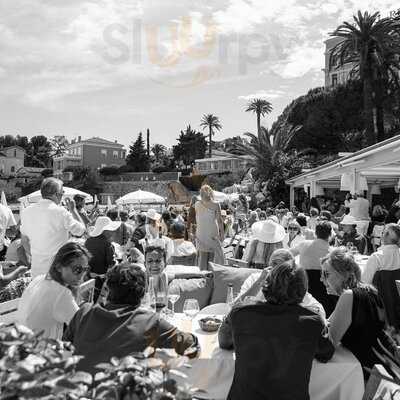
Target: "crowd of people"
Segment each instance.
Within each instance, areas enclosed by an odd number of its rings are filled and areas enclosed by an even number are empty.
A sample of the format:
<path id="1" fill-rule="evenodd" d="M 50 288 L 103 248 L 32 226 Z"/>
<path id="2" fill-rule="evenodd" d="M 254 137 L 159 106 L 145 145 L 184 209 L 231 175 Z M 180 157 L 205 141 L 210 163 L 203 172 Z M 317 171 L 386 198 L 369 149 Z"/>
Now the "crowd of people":
<path id="1" fill-rule="evenodd" d="M 374 207 L 370 216 L 370 205 L 361 193 L 348 198 L 343 205 L 343 214 L 339 216 L 324 208 L 311 207 L 301 213 L 294 207 L 289 211 L 282 202 L 275 208 L 251 210 L 245 195 L 240 195 L 238 204 L 221 204 L 213 200 L 213 189 L 205 184 L 185 210 L 172 209 L 159 213 L 153 209 L 133 214 L 121 209 L 109 209 L 104 214 L 95 207 L 87 213 L 83 199 L 79 197 L 63 201 L 63 183 L 55 178 L 46 178 L 41 185 L 42 200 L 22 211 L 18 246 L 13 251 L 18 268 L 9 275 L 0 274 L 0 281 L 3 286 L 28 270 L 32 278 L 21 297 L 18 310 L 18 321 L 35 331 L 44 331 L 44 336 L 71 341 L 79 354 L 84 356 L 78 367 L 91 372 L 97 363 L 143 350 L 148 346 L 174 348 L 177 353 L 195 357 L 199 350 L 198 340 L 193 333 L 180 331 L 149 306 L 149 282 L 155 291 L 165 291 L 174 279 L 209 276 L 209 261 L 224 265 L 228 251 L 255 270 L 243 284 L 219 330 L 219 344 L 223 348 L 236 350 L 236 366 L 229 399 L 262 398 L 259 387 L 260 382 L 268 383 L 265 387 L 275 393 L 284 390 L 286 398 L 307 399 L 309 379 L 313 357 L 326 363 L 340 344 L 349 349 L 364 367 L 371 368 L 378 360 L 373 350 L 384 336 L 386 323 L 384 302 L 375 282 L 378 271 L 400 271 L 400 206 L 397 202 L 387 213 L 382 206 Z M 79 304 L 77 293 L 81 282 L 86 279 L 95 279 L 94 304 Z M 166 264 L 197 265 L 199 272 L 168 274 Z M 0 209 L 3 216 L 3 240 L 16 223 L 6 210 Z M 362 269 L 359 264 L 359 255 L 370 255 Z M 364 369 L 366 380 L 369 371 Z"/>

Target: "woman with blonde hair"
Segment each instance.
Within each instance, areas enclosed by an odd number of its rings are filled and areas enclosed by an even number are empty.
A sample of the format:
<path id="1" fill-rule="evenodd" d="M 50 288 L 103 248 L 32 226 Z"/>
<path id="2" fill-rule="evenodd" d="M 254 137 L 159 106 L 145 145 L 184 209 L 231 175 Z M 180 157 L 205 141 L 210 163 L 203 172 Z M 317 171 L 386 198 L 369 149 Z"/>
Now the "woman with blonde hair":
<path id="1" fill-rule="evenodd" d="M 342 247 L 333 250 L 321 260 L 322 268 L 321 280 L 325 285 L 328 294 L 339 296 L 339 299 L 333 312 L 329 318 L 329 338 L 335 347 L 341 344 L 349 349 L 365 367 L 372 368 L 374 364 L 379 364 L 379 360 L 372 349 L 378 347 L 377 339 L 381 336 L 384 325 L 384 307 L 375 287 L 361 283 L 361 271 L 354 259 L 346 250 L 346 248 Z M 368 374 L 364 372 L 364 377 L 368 379 Z"/>
<path id="2" fill-rule="evenodd" d="M 209 261 L 221 264 L 224 264 L 224 256 L 222 248 L 222 243 L 224 239 L 224 229 L 223 220 L 219 203 L 215 201 L 212 188 L 208 185 L 203 185 L 200 190 L 200 201 L 197 201 L 195 205 L 196 217 L 196 241 L 198 256 L 198 265 L 201 270 L 207 270 Z"/>

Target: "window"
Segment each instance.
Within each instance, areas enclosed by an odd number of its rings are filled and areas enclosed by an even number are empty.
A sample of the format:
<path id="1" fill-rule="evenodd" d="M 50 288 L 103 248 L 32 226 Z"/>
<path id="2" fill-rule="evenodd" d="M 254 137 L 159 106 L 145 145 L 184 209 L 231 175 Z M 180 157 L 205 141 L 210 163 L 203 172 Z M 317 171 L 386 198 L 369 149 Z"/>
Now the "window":
<path id="1" fill-rule="evenodd" d="M 101 149 L 101 154 L 103 157 L 107 157 L 107 149 Z"/>
<path id="2" fill-rule="evenodd" d="M 125 153 L 126 152 L 122 151 L 120 153 L 120 158 L 123 159 L 125 158 Z"/>
<path id="3" fill-rule="evenodd" d="M 332 86 L 335 87 L 338 83 L 338 79 L 337 74 L 332 74 L 331 78 L 332 80 Z"/>
<path id="4" fill-rule="evenodd" d="M 118 151 L 114 150 L 113 153 L 113 158 L 118 158 Z"/>
<path id="5" fill-rule="evenodd" d="M 81 156 L 82 152 L 82 147 L 78 147 L 77 150 L 77 155 Z"/>

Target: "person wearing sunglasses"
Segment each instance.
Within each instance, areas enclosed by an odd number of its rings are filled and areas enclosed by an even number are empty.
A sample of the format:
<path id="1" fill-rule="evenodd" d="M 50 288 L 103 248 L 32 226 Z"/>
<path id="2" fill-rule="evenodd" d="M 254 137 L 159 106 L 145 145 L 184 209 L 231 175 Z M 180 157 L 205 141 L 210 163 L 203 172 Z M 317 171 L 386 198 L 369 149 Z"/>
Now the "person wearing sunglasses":
<path id="1" fill-rule="evenodd" d="M 305 238 L 302 234 L 300 225 L 294 220 L 292 220 L 288 225 L 287 232 L 283 240 L 283 247 L 287 249 L 292 248 L 294 248 L 299 244 L 305 240 Z"/>
<path id="2" fill-rule="evenodd" d="M 17 313 L 17 322 L 31 329 L 35 332 L 43 331 L 43 336 L 47 338 L 58 339 L 62 338 L 64 324 L 68 324 L 79 308 L 76 299 L 78 289 L 84 275 L 89 269 L 88 264 L 90 255 L 86 248 L 75 242 L 68 242 L 60 248 L 53 259 L 48 273 L 36 277 L 27 287 L 24 291 L 20 300 Z"/>

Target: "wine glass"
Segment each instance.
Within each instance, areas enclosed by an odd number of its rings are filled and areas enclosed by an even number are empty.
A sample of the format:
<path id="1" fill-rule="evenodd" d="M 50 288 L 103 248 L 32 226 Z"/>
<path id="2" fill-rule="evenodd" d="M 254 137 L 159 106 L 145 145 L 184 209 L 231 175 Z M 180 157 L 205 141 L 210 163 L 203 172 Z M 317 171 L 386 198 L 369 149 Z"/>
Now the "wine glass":
<path id="1" fill-rule="evenodd" d="M 180 296 L 180 291 L 179 287 L 175 287 L 177 288 L 174 291 L 174 292 L 169 291 L 168 294 L 168 298 L 172 305 L 172 313 L 171 317 L 173 318 L 175 313 L 174 308 L 174 304 L 179 300 Z"/>
<path id="2" fill-rule="evenodd" d="M 200 310 L 198 302 L 196 299 L 186 299 L 184 303 L 183 310 L 184 314 L 191 319 L 195 317 Z"/>
<path id="3" fill-rule="evenodd" d="M 156 303 L 156 312 L 161 312 L 168 304 L 168 290 L 166 280 L 167 279 L 165 275 L 160 273 L 157 284 L 155 297 Z"/>

